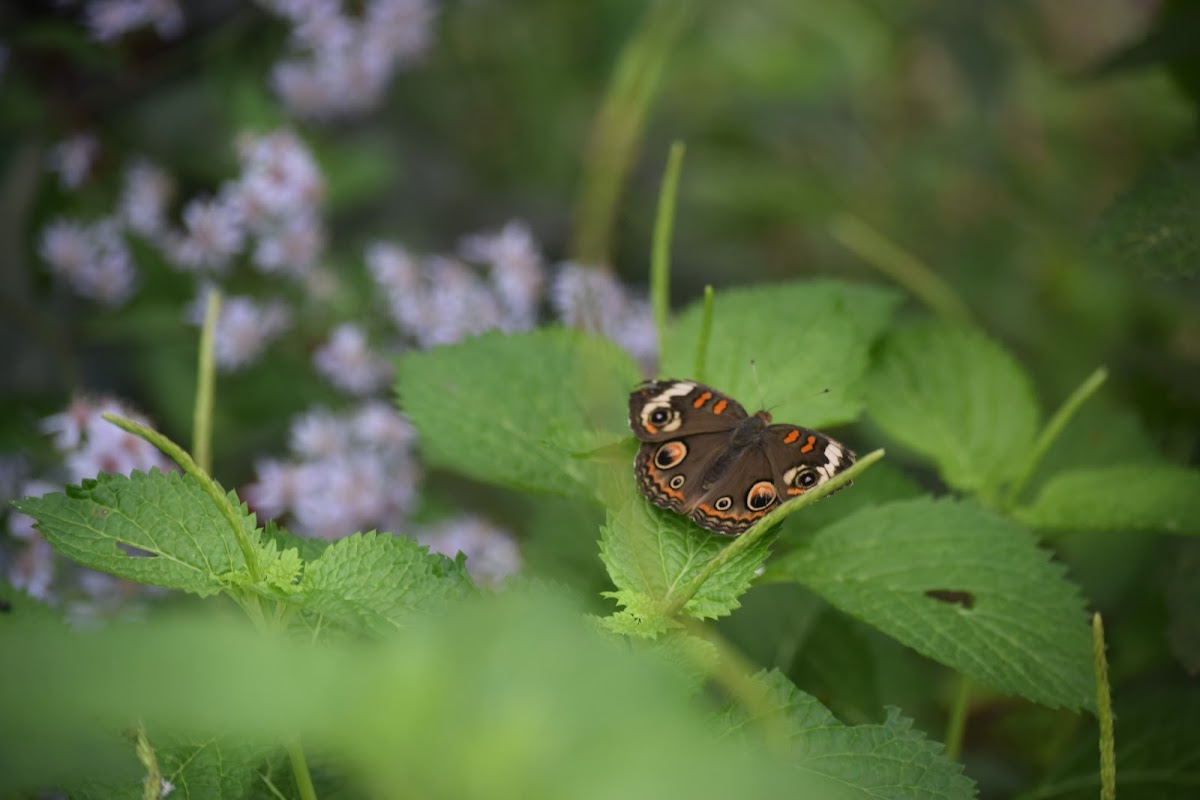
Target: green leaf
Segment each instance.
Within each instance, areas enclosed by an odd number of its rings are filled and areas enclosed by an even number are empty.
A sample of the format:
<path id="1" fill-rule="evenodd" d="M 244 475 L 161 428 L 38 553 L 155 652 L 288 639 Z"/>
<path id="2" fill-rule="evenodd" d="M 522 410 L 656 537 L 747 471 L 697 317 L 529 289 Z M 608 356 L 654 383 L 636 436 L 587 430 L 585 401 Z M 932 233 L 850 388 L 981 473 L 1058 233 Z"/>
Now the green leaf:
<path id="1" fill-rule="evenodd" d="M 753 412 L 761 403 L 780 420 L 818 428 L 858 418 L 863 406 L 863 380 L 872 343 L 888 323 L 900 297 L 895 292 L 877 287 L 832 281 L 799 281 L 791 283 L 717 292 L 703 380 L 735 398 Z M 695 367 L 703 304 L 697 302 L 684 311 L 672 326 L 660 374 L 670 378 L 697 378 Z M 758 378 L 750 366 L 756 364 Z"/>
<path id="2" fill-rule="evenodd" d="M 320 557 L 331 543 L 330 540 L 299 536 L 279 526 L 273 521 L 268 520 L 264 527 L 261 538 L 264 542 L 269 541 L 274 542 L 280 552 L 290 549 L 296 549 L 301 558 L 307 562 L 313 561 Z"/>
<path id="3" fill-rule="evenodd" d="M 1152 530 L 1184 534 L 1200 534 L 1200 471 L 1164 464 L 1147 463 L 1069 470 L 1050 478 L 1032 505 L 1017 510 L 1014 515 L 1034 527 L 1052 529 L 1127 530 Z"/>
<path id="4" fill-rule="evenodd" d="M 269 590 L 285 594 L 292 594 L 299 591 L 298 582 L 304 563 L 296 547 L 280 551 L 273 541 L 258 547 L 258 561 L 264 572 L 263 583 Z"/>
<path id="5" fill-rule="evenodd" d="M 60 492 L 16 502 L 18 510 L 36 519 L 38 529 L 55 550 L 86 567 L 145 584 L 183 590 L 203 596 L 212 595 L 245 573 L 246 563 L 222 514 L 197 482 L 189 476 L 152 470 L 149 474 L 137 472 L 128 477 L 103 474 Z M 251 542 L 257 540 L 254 518 L 241 508 L 240 519 Z M 231 502 L 238 508 L 238 500 L 230 493 Z"/>
<path id="6" fill-rule="evenodd" d="M 407 538 L 371 532 L 343 538 L 330 545 L 321 557 L 308 565 L 294 602 L 300 603 L 306 618 L 318 618 L 322 627 L 332 624 L 344 631 L 355 633 L 383 634 L 405 626 L 413 615 L 439 608 L 448 602 L 469 595 L 473 587 L 462 560 L 454 561 L 443 556 L 429 553 L 427 548 Z"/>
<path id="7" fill-rule="evenodd" d="M 188 798 L 194 800 L 221 799 L 235 800 L 246 797 L 260 781 L 257 770 L 265 763 L 267 751 L 260 747 L 248 747 L 207 737 L 203 738 L 174 735 L 150 736 L 151 744 L 162 776 L 172 787 L 169 798 Z M 143 798 L 144 773 L 126 780 L 91 780 L 71 789 L 71 796 L 81 798 L 139 800 Z"/>
<path id="8" fill-rule="evenodd" d="M 615 511 L 610 510 L 605 524 L 601 529 L 601 557 L 617 590 L 609 595 L 634 612 L 652 616 L 650 609 L 658 610 L 671 594 L 684 588 L 706 564 L 729 544 L 729 538 L 703 530 L 686 518 L 654 507 L 642 498 L 636 496 Z M 738 597 L 745 592 L 769 554 L 772 537 L 764 537 L 707 580 L 682 609 L 686 613 L 699 619 L 715 618 L 726 615 L 739 606 Z"/>
<path id="9" fill-rule="evenodd" d="M 1186 672 L 1191 675 L 1200 675 L 1200 539 L 1180 540 L 1174 553 L 1165 588 L 1165 602 L 1168 619 L 1166 633 L 1171 650 Z"/>
<path id="10" fill-rule="evenodd" d="M 1017 694 L 1053 707 L 1093 708 L 1094 700 L 1090 638 L 1081 594 L 1029 532 L 1017 524 L 967 501 L 916 499 L 864 509 L 819 532 L 807 546 L 773 563 L 767 577 L 789 577 L 807 586 L 836 607 L 876 627 L 914 649 L 1001 692 Z"/>
<path id="11" fill-rule="evenodd" d="M 1200 691 L 1193 685 L 1160 685 L 1129 695 L 1117 695 L 1114 701 L 1115 725 L 1116 797 L 1143 800 L 1171 800 L 1196 797 L 1200 790 L 1200 737 L 1196 737 L 1196 722 L 1200 717 Z M 1082 730 L 1071 751 L 1058 761 L 1048 776 L 1034 789 L 1019 796 L 1021 800 L 1093 800 L 1101 794 L 1097 747 L 1098 731 L 1094 722 Z"/>
<path id="12" fill-rule="evenodd" d="M 844 725 L 813 697 L 799 690 L 777 671 L 759 674 L 757 680 L 766 694 L 765 703 L 776 722 L 782 715 L 783 731 L 790 745 L 789 751 L 798 770 L 831 779 L 830 789 L 839 797 L 879 800 L 917 797 L 956 800 L 975 797 L 974 783 L 962 773 L 962 767 L 944 756 L 942 745 L 928 740 L 894 709 L 890 709 L 887 720 L 882 724 Z M 753 722 L 770 724 L 772 719 L 752 716 L 735 707 L 726 713 L 723 724 L 730 735 L 742 735 Z"/>
<path id="13" fill-rule="evenodd" d="M 673 592 L 683 589 L 703 566 L 729 545 L 730 538 L 703 530 L 683 516 L 655 508 L 637 495 L 615 510 L 610 509 L 605 525 L 601 528 L 600 555 L 617 590 L 609 595 L 640 619 L 644 633 L 655 634 L 667 623 L 659 617 L 662 604 Z M 701 619 L 723 617 L 739 606 L 738 597 L 745 592 L 769 553 L 770 537 L 765 537 L 713 575 L 687 603 L 682 610 L 689 615 Z"/>
<path id="14" fill-rule="evenodd" d="M 348 783 L 375 797 L 434 797 L 488 800 L 583 797 L 683 797 L 695 800 L 819 797 L 827 779 L 796 770 L 787 760 L 763 749 L 716 735 L 706 700 L 694 696 L 661 657 L 620 646 L 591 627 L 568 598 L 540 592 L 533 598 L 510 592 L 424 619 L 378 643 L 341 641 L 311 642 L 310 637 L 272 636 L 222 617 L 153 619 L 135 624 L 118 623 L 87 634 L 62 629 L 28 637 L 21 647 L 0 647 L 0 703 L 6 723 L 0 727 L 0 796 L 55 783 L 64 770 L 88 757 L 92 750 L 71 746 L 80 732 L 113 731 L 141 718 L 154 741 L 200 729 L 220 738 L 272 749 L 286 739 L 299 738 L 308 752 L 329 755 Z M 6 768 L 15 762 L 25 768 L 19 777 Z"/>
<path id="15" fill-rule="evenodd" d="M 628 435 L 627 397 L 640 378 L 633 359 L 611 342 L 564 329 L 540 329 L 519 335 L 485 334 L 456 345 L 409 353 L 400 360 L 398 386 L 401 406 L 419 431 L 421 451 L 426 461 L 485 482 L 596 502 L 601 475 L 610 470 L 580 455 Z"/>
<path id="16" fill-rule="evenodd" d="M 964 492 L 992 488 L 1020 472 L 1032 446 L 1038 422 L 1037 405 L 1026 373 L 1004 349 L 981 333 L 941 323 L 926 323 L 896 330 L 885 337 L 867 382 L 868 415 L 893 439 L 936 463 L 945 483 Z"/>

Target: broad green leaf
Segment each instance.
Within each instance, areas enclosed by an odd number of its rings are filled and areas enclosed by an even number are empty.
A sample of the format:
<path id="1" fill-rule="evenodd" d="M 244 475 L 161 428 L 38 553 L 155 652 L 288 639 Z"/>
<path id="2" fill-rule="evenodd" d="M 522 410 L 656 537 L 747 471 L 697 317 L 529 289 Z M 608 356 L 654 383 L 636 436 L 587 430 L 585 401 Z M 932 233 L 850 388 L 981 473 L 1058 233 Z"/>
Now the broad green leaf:
<path id="1" fill-rule="evenodd" d="M 399 363 L 398 388 L 401 406 L 419 431 L 421 452 L 429 463 L 462 473 L 480 481 L 596 502 L 600 478 L 608 467 L 582 456 L 592 450 L 629 435 L 627 419 L 628 394 L 639 381 L 638 369 L 630 357 L 611 342 L 564 329 L 541 329 L 517 335 L 485 334 L 456 345 L 406 354 Z"/>
<path id="2" fill-rule="evenodd" d="M 53 783 L 67 763 L 80 761 L 90 751 L 70 746 L 82 731 L 115 731 L 140 718 L 156 742 L 202 729 L 221 739 L 269 749 L 295 738 L 374 798 L 452 797 L 464 800 L 538 800 L 542 798 L 684 797 L 695 800 L 819 797 L 828 780 L 796 769 L 789 760 L 748 743 L 717 737 L 706 700 L 696 697 L 660 657 L 622 646 L 592 629 L 567 597 L 524 597 L 512 592 L 426 619 L 377 643 L 338 641 L 314 643 L 306 637 L 270 636 L 225 618 L 174 618 L 115 625 L 86 635 L 64 629 L 29 638 L 22 647 L 0 647 L 0 704 L 6 719 L 0 730 L 0 794 Z M 18 784 L 4 767 L 13 762 L 29 765 Z"/>
<path id="3" fill-rule="evenodd" d="M 427 548 L 407 538 L 371 532 L 343 538 L 330 545 L 318 559 L 308 564 L 294 601 L 300 604 L 306 617 L 318 619 L 321 629 L 331 624 L 340 630 L 355 633 L 383 634 L 405 626 L 413 615 L 428 611 L 470 594 L 473 588 L 462 560 L 457 561 L 429 552 Z"/>
<path id="4" fill-rule="evenodd" d="M 789 741 L 792 760 L 799 771 L 823 776 L 831 780 L 829 791 L 837 791 L 836 795 L 819 795 L 877 800 L 919 797 L 956 800 L 975 797 L 974 783 L 962 773 L 962 767 L 944 756 L 942 745 L 928 740 L 893 708 L 884 723 L 849 726 L 841 723 L 813 697 L 799 690 L 777 671 L 757 675 L 757 683 L 765 693 L 764 703 L 770 710 L 772 719 L 750 716 L 736 706 L 724 715 L 723 725 L 732 737 L 744 733 L 752 723 L 759 722 L 767 735 L 777 728 Z"/>
<path id="5" fill-rule="evenodd" d="M 881 658 L 872 649 L 867 630 L 861 623 L 825 606 L 805 640 L 795 661 L 785 670 L 797 684 L 816 696 L 841 720 L 852 723 L 878 722 L 882 709 L 879 671 L 886 669 L 889 676 L 894 678 L 899 671 L 898 661 Z M 922 680 L 928 681 L 927 672 L 922 672 Z M 889 695 L 889 700 L 894 702 L 894 695 Z M 923 659 L 920 666 L 927 667 Z"/>
<path id="6" fill-rule="evenodd" d="M 1200 534 L 1200 471 L 1164 464 L 1132 464 L 1064 471 L 1050 479 L 1030 506 L 1016 510 L 1015 515 L 1032 526 L 1050 529 L 1130 530 L 1152 530 L 1184 534 Z"/>
<path id="7" fill-rule="evenodd" d="M 269 541 L 274 542 L 280 552 L 295 548 L 303 561 L 315 561 L 331 543 L 331 540 L 299 536 L 279 526 L 273 521 L 268 520 L 263 528 L 261 539 L 265 542 Z"/>
<path id="8" fill-rule="evenodd" d="M 36 519 L 38 529 L 55 550 L 87 567 L 145 584 L 183 590 L 207 597 L 245 574 L 245 561 L 226 520 L 215 504 L 194 479 L 177 473 L 163 473 L 153 470 L 148 474 L 136 472 L 130 477 L 103 474 L 64 491 L 19 501 L 16 508 Z M 256 541 L 254 518 L 241 507 L 238 516 L 249 539 Z M 229 494 L 235 508 L 239 508 L 236 496 Z"/>
<path id="9" fill-rule="evenodd" d="M 1081 594 L 1029 532 L 1017 524 L 967 501 L 916 499 L 864 509 L 819 532 L 808 545 L 771 564 L 767 577 L 786 577 L 799 581 L 836 607 L 868 623 L 927 656 L 964 673 L 1001 692 L 1017 694 L 1052 707 L 1091 708 L 1094 702 L 1090 636 Z"/>
<path id="10" fill-rule="evenodd" d="M 660 631 L 665 620 L 658 618 L 662 603 L 675 592 L 682 590 L 701 569 L 730 543 L 730 538 L 701 529 L 685 517 L 653 507 L 640 496 L 634 497 L 615 510 L 610 509 L 605 525 L 601 528 L 600 555 L 617 590 L 610 595 L 640 619 L 646 632 L 652 635 Z M 770 542 L 765 537 L 714 574 L 684 606 L 684 613 L 702 619 L 724 616 L 739 606 L 738 597 L 745 592 L 769 553 Z"/>
<path id="11" fill-rule="evenodd" d="M 807 649 L 807 640 L 810 632 L 827 607 L 823 600 L 794 583 L 788 583 L 754 585 L 740 599 L 741 607 L 732 615 L 717 622 L 715 627 L 722 637 L 737 648 L 753 664 L 767 669 L 777 668 L 786 672 L 799 652 Z"/>
<path id="12" fill-rule="evenodd" d="M 779 420 L 816 428 L 857 419 L 863 407 L 863 377 L 867 369 L 869 348 L 888 323 L 900 298 L 894 292 L 872 286 L 817 280 L 716 292 L 704 381 L 740 401 L 751 413 L 763 405 Z M 695 366 L 703 306 L 697 302 L 684 311 L 671 327 L 660 374 L 667 378 L 696 379 Z M 757 380 L 750 365 L 756 364 Z"/>
<path id="13" fill-rule="evenodd" d="M 897 329 L 884 338 L 867 381 L 867 413 L 891 438 L 935 462 L 946 484 L 963 491 L 978 491 L 1014 477 L 1026 463 L 1038 424 L 1037 406 L 1028 378 L 1020 366 L 1002 347 L 981 333 L 943 323 L 929 323 Z"/>
<path id="14" fill-rule="evenodd" d="M 1143 800 L 1175 800 L 1200 796 L 1200 738 L 1196 734 L 1196 723 L 1200 716 L 1200 691 L 1194 686 L 1158 683 L 1151 688 L 1126 696 L 1118 693 L 1114 699 L 1115 731 L 1116 797 Z M 1072 749 L 1037 787 L 1020 795 L 1020 800 L 1092 800 L 1100 796 L 1099 756 L 1097 751 L 1098 731 L 1094 722 L 1082 730 Z"/>

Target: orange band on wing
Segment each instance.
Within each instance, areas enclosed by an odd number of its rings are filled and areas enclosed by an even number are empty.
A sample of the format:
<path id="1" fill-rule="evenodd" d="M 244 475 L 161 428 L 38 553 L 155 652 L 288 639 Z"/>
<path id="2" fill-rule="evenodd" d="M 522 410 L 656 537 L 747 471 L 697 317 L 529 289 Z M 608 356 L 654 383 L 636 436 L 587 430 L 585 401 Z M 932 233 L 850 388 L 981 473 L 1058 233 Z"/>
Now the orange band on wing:
<path id="1" fill-rule="evenodd" d="M 806 443 L 801 449 L 801 453 L 807 453 L 812 451 L 815 447 L 816 437 L 811 435 L 807 439 Z"/>
<path id="2" fill-rule="evenodd" d="M 727 408 L 728 402 L 724 399 L 720 399 L 713 407 L 712 412 L 717 415 L 720 415 Z"/>
<path id="3" fill-rule="evenodd" d="M 713 396 L 711 392 L 706 391 L 699 396 L 693 403 L 694 408 L 700 408 Z"/>
<path id="4" fill-rule="evenodd" d="M 646 431 L 651 434 L 654 435 L 658 433 L 658 429 L 650 423 L 644 423 L 643 426 Z"/>
<path id="5" fill-rule="evenodd" d="M 798 439 L 800 435 L 799 430 L 794 429 L 788 433 L 784 440 L 784 444 L 790 444 L 794 442 Z"/>

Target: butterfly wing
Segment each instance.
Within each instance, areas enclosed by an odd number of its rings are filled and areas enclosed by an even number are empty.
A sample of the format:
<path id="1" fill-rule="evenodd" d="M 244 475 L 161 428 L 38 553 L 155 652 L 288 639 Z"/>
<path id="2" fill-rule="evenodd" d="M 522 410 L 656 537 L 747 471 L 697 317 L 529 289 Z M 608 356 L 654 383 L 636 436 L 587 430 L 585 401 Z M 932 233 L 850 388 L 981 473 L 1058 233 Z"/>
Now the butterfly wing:
<path id="1" fill-rule="evenodd" d="M 779 424 L 767 427 L 762 436 L 762 445 L 766 456 L 770 462 L 780 498 L 786 500 L 800 495 L 824 483 L 854 463 L 855 453 L 839 442 L 817 431 L 796 426 Z"/>
<path id="2" fill-rule="evenodd" d="M 748 416 L 744 408 L 736 401 L 707 386 L 693 381 L 665 380 L 645 382 L 629 396 L 629 423 L 634 434 L 642 441 L 661 442 L 696 434 L 733 431 Z"/>
<path id="3" fill-rule="evenodd" d="M 664 442 L 642 442 L 635 461 L 635 475 L 639 489 L 645 497 L 657 506 L 687 515 L 704 493 L 700 488 L 704 476 L 726 448 L 730 437 L 729 432 L 713 432 L 683 436 Z"/>
<path id="4" fill-rule="evenodd" d="M 756 442 L 737 450 L 727 450 L 709 467 L 701 485 L 703 493 L 687 512 L 692 520 L 702 527 L 715 532 L 728 535 L 740 535 L 777 504 L 778 496 L 772 466 L 761 443 Z"/>

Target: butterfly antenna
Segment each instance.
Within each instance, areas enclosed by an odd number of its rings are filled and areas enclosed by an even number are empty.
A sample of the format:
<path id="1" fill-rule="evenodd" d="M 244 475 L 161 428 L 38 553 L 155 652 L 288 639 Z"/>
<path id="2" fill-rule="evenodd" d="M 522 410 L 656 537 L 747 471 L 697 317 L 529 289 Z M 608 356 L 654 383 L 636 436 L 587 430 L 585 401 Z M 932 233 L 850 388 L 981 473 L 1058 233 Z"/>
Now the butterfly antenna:
<path id="1" fill-rule="evenodd" d="M 757 370 L 756 360 L 751 359 L 750 364 L 751 369 L 759 398 L 759 408 L 765 410 L 765 396 Z"/>

